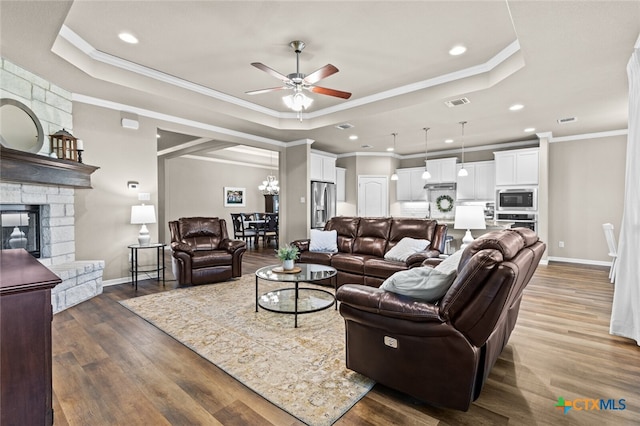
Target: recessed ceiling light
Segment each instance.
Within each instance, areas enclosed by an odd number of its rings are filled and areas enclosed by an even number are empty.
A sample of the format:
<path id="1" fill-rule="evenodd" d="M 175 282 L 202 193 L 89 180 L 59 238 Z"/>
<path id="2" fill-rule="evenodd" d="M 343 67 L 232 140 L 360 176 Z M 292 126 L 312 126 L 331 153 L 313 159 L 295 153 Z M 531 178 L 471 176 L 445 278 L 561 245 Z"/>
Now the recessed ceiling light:
<path id="1" fill-rule="evenodd" d="M 524 132 L 530 133 L 528 132 L 534 132 L 536 129 L 532 127 L 528 127 L 530 128 L 526 128 L 525 127 Z"/>
<path id="2" fill-rule="evenodd" d="M 446 139 L 444 142 L 447 144 L 453 143 L 453 139 Z"/>
<path id="3" fill-rule="evenodd" d="M 462 54 L 466 52 L 467 48 L 465 46 L 461 45 L 457 45 L 455 46 L 449 50 L 449 54 L 453 56 L 457 56 Z"/>
<path id="4" fill-rule="evenodd" d="M 358 136 L 356 135 L 350 135 L 349 138 L 351 140 L 357 140 L 358 138 Z"/>
<path id="5" fill-rule="evenodd" d="M 523 109 L 524 107 L 524 105 L 520 104 L 514 104 L 509 107 L 509 110 L 513 111 L 517 111 Z"/>
<path id="6" fill-rule="evenodd" d="M 138 43 L 138 39 L 133 35 L 129 33 L 123 32 L 118 35 L 118 36 L 121 40 L 127 43 L 133 44 L 137 44 Z"/>
<path id="7" fill-rule="evenodd" d="M 394 148 L 393 147 L 389 147 L 385 150 L 389 152 L 395 151 L 394 150 Z"/>

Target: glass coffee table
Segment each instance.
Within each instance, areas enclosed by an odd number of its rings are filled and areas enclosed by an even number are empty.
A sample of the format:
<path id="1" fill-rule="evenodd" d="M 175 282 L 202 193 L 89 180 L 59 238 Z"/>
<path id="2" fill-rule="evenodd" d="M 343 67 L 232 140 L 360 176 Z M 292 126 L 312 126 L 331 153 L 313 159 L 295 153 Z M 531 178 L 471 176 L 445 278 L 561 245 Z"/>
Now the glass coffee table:
<path id="1" fill-rule="evenodd" d="M 337 272 L 335 268 L 329 266 L 314 264 L 302 264 L 296 264 L 293 271 L 283 271 L 281 265 L 272 265 L 261 268 L 256 271 L 256 313 L 260 307 L 268 311 L 294 315 L 294 325 L 297 329 L 297 315 L 315 312 L 326 309 L 335 304 L 337 309 L 335 294 L 337 283 Z M 294 286 L 275 290 L 259 295 L 258 285 L 259 279 L 276 282 L 280 282 Z M 306 282 L 310 283 L 319 281 L 331 278 L 334 288 L 334 294 L 328 291 L 314 288 L 300 287 L 299 282 Z"/>

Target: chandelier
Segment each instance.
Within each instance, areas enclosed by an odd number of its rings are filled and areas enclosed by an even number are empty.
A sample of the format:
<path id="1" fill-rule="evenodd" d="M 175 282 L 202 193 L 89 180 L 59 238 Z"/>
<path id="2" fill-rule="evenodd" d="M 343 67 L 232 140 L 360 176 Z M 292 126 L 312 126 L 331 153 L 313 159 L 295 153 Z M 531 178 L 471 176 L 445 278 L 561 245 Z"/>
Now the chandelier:
<path id="1" fill-rule="evenodd" d="M 269 175 L 263 183 L 257 188 L 265 195 L 278 195 L 279 191 L 278 180 L 274 175 Z"/>
<path id="2" fill-rule="evenodd" d="M 266 178 L 258 188 L 264 195 L 278 195 L 280 190 L 276 176 L 269 174 Z M 273 153 L 271 153 L 271 164 L 273 167 Z"/>

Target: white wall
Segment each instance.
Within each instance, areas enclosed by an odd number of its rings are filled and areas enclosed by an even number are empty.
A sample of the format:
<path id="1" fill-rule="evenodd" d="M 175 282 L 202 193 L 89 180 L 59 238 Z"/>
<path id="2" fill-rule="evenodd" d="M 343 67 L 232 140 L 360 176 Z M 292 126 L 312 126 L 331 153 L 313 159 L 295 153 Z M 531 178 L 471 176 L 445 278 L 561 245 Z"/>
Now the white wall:
<path id="1" fill-rule="evenodd" d="M 626 158 L 626 135 L 609 137 L 578 140 L 554 143 L 549 144 L 549 230 L 548 253 L 550 257 L 591 261 L 609 262 L 608 249 L 601 224 L 608 222 L 613 224 L 617 233 L 620 229 L 624 199 L 624 181 Z M 559 241 L 564 241 L 564 248 L 559 247 Z"/>
<path id="2" fill-rule="evenodd" d="M 165 165 L 165 216 L 166 222 L 185 217 L 201 216 L 218 217 L 226 220 L 228 234 L 233 237 L 233 228 L 230 213 L 253 212 L 265 212 L 265 199 L 258 187 L 271 171 L 265 168 L 249 167 L 180 157 L 166 160 Z M 241 187 L 246 189 L 246 207 L 224 207 L 223 187 Z M 170 234 L 166 232 L 165 243 L 170 244 Z"/>

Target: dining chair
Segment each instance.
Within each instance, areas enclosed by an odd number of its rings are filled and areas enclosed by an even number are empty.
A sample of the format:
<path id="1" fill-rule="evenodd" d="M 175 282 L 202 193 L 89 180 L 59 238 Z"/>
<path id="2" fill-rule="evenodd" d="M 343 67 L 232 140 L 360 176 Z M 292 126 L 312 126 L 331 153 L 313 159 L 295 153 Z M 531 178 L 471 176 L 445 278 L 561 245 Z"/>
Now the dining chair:
<path id="1" fill-rule="evenodd" d="M 241 213 L 231 213 L 232 220 L 234 231 L 234 238 L 239 238 L 244 240 L 248 244 L 252 238 L 254 241 L 254 246 L 257 242 L 257 231 L 254 229 L 249 229 L 245 227 L 245 220 L 247 220 L 245 214 Z"/>
<path id="2" fill-rule="evenodd" d="M 279 248 L 279 220 L 278 213 L 264 213 L 264 222 L 259 230 L 259 234 L 263 240 L 263 247 L 267 246 L 270 240 L 275 240 L 276 248 Z"/>
<path id="3" fill-rule="evenodd" d="M 604 230 L 605 236 L 608 246 L 609 253 L 608 254 L 612 259 L 609 276 L 611 283 L 614 283 L 615 279 L 617 264 L 617 248 L 616 239 L 614 233 L 614 226 L 610 223 L 606 223 L 602 225 Z"/>

